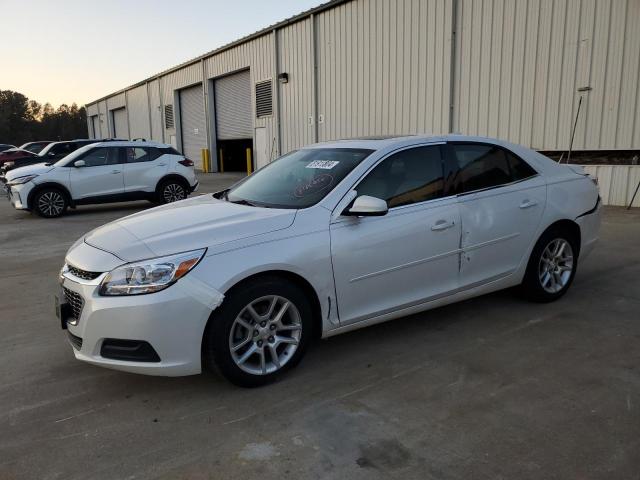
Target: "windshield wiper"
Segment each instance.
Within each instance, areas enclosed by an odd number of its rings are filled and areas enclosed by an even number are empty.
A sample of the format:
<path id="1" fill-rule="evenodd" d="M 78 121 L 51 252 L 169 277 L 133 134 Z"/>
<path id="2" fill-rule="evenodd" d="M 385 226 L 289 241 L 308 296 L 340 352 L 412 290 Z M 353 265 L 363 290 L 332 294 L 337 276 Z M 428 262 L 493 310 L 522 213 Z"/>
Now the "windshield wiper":
<path id="1" fill-rule="evenodd" d="M 256 204 L 249 201 L 245 199 L 236 200 L 234 201 L 228 200 L 228 196 L 226 200 L 230 203 L 242 205 L 245 205 L 254 207 L 258 207 L 259 205 Z"/>

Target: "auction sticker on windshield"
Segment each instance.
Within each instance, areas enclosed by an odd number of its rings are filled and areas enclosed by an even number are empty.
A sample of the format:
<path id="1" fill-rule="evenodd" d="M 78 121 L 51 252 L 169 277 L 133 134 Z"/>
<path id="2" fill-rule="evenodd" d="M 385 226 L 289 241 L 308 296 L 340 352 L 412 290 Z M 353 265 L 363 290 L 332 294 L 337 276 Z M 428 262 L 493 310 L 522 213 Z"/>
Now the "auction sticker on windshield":
<path id="1" fill-rule="evenodd" d="M 320 169 L 331 169 L 335 167 L 336 165 L 340 163 L 339 161 L 317 160 L 311 162 L 305 167 L 307 168 Z"/>

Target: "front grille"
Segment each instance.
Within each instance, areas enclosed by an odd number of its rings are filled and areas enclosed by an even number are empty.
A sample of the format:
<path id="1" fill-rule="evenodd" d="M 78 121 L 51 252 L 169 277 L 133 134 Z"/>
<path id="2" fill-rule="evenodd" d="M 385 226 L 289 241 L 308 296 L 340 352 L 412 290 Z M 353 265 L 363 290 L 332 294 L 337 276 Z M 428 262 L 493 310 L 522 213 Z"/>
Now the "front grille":
<path id="1" fill-rule="evenodd" d="M 74 335 L 68 331 L 67 330 L 68 339 L 72 346 L 77 350 L 81 350 L 83 339 L 80 337 Z"/>
<path id="2" fill-rule="evenodd" d="M 75 319 L 79 320 L 81 315 L 84 304 L 84 301 L 81 295 L 67 288 L 63 288 L 65 298 L 70 305 Z"/>
<path id="3" fill-rule="evenodd" d="M 98 277 L 103 273 L 99 272 L 92 272 L 84 270 L 78 268 L 68 264 L 67 267 L 69 272 L 75 276 L 82 279 L 87 280 L 92 280 Z"/>

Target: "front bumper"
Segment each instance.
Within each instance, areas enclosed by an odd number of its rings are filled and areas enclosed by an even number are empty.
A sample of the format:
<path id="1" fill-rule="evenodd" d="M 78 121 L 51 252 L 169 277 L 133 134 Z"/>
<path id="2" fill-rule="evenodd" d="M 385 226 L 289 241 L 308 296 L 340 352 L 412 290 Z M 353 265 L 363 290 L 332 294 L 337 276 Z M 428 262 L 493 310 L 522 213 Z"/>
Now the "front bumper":
<path id="1" fill-rule="evenodd" d="M 79 294 L 84 302 L 77 322 L 67 324 L 68 331 L 73 337 L 72 346 L 76 358 L 95 365 L 124 371 L 151 375 L 176 376 L 201 373 L 201 345 L 206 324 L 213 309 L 221 303 L 223 296 L 191 275 L 187 275 L 175 284 L 160 292 L 144 295 L 104 297 L 97 295 L 99 285 L 106 273 L 93 280 L 85 281 L 67 272 L 62 277 L 62 287 Z M 103 343 L 109 339 L 146 342 L 156 351 L 160 361 L 133 361 L 117 360 L 103 357 Z"/>
<path id="2" fill-rule="evenodd" d="M 27 201 L 29 193 L 33 187 L 32 182 L 25 183 L 27 184 L 16 185 L 10 186 L 5 183 L 0 188 L 3 188 L 5 191 L 11 204 L 17 209 L 22 210 L 27 210 L 28 206 Z"/>

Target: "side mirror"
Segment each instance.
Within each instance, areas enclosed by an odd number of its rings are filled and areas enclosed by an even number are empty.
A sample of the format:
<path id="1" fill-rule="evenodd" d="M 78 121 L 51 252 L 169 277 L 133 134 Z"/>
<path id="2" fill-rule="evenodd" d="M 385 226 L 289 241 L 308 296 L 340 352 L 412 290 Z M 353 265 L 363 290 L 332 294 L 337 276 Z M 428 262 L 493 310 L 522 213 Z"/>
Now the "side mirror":
<path id="1" fill-rule="evenodd" d="M 86 166 L 86 164 L 84 160 L 76 160 L 73 165 L 77 168 L 84 167 Z"/>
<path id="2" fill-rule="evenodd" d="M 387 214 L 388 210 L 387 201 L 371 196 L 363 195 L 358 197 L 357 197 L 351 207 L 346 209 L 343 213 L 343 215 L 354 216 L 383 216 Z"/>
<path id="3" fill-rule="evenodd" d="M 55 157 L 56 155 L 57 154 L 53 152 L 49 152 L 48 155 L 50 157 Z"/>

